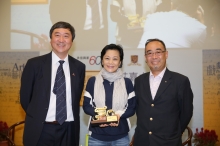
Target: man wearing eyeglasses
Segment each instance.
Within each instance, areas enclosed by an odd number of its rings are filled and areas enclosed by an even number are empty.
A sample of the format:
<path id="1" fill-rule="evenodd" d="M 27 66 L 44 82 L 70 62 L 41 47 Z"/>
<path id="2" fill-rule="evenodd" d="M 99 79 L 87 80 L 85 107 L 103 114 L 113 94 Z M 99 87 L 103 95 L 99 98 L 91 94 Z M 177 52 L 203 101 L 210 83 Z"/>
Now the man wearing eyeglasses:
<path id="1" fill-rule="evenodd" d="M 151 71 L 141 75 L 135 79 L 135 92 L 137 99 L 136 113 L 137 117 L 137 126 L 135 130 L 134 139 L 134 146 L 139 146 L 144 144 L 146 146 L 182 146 L 181 136 L 184 131 L 189 123 L 192 116 L 193 110 L 193 95 L 188 77 L 175 72 L 169 71 L 166 66 L 166 60 L 168 57 L 168 52 L 165 45 L 163 41 L 158 39 L 148 39 L 145 45 L 145 56 L 146 62 Z"/>

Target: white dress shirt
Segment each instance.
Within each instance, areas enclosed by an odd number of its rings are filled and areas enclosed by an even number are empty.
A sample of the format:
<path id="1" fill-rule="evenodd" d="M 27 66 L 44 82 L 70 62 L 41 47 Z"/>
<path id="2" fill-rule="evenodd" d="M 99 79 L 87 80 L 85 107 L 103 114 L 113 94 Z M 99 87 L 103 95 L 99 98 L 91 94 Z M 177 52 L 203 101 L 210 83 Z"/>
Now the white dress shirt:
<path id="1" fill-rule="evenodd" d="M 46 121 L 51 122 L 56 120 L 56 96 L 53 92 L 53 90 L 55 79 L 56 73 L 58 68 L 60 64 L 58 61 L 62 60 L 53 52 L 52 53 L 52 65 L 51 80 L 51 84 L 50 99 L 48 111 L 45 122 Z M 64 72 L 66 81 L 66 97 L 67 113 L 67 117 L 66 121 L 74 121 L 72 107 L 71 89 L 70 76 L 69 63 L 68 58 L 68 54 L 67 56 L 64 60 L 63 67 Z"/>
<path id="2" fill-rule="evenodd" d="M 152 97 L 152 99 L 154 99 L 160 84 L 165 72 L 166 68 L 166 66 L 159 75 L 155 76 L 153 75 L 151 71 L 150 72 L 149 80 L 150 84 L 151 93 Z"/>

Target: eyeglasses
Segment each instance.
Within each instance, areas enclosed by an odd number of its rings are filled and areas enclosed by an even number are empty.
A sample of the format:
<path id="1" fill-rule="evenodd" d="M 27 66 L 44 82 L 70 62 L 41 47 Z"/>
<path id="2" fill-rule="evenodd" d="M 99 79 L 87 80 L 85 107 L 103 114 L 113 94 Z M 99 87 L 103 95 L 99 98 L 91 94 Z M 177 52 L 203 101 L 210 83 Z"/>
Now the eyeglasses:
<path id="1" fill-rule="evenodd" d="M 167 51 L 165 50 L 166 51 L 158 50 L 155 52 L 147 52 L 145 55 L 145 56 L 150 57 L 152 57 L 155 53 L 155 56 L 161 56 L 162 54 L 163 53 Z"/>

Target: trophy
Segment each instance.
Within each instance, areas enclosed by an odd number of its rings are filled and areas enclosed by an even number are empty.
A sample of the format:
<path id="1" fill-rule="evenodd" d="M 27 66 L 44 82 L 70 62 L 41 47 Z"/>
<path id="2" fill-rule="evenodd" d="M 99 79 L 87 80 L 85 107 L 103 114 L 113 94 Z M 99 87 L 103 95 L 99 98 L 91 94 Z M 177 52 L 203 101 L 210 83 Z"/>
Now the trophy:
<path id="1" fill-rule="evenodd" d="M 92 118 L 91 123 L 92 126 L 98 126 L 102 124 L 117 123 L 118 121 L 117 115 L 115 115 L 115 112 L 111 109 L 107 110 L 107 107 L 105 106 L 102 108 L 95 108 L 96 115 Z"/>

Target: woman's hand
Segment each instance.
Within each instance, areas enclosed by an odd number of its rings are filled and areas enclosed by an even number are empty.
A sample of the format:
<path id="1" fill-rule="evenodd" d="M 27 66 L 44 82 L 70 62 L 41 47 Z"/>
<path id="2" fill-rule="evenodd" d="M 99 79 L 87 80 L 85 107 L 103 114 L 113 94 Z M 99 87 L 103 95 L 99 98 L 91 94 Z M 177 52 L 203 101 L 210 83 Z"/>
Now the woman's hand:
<path id="1" fill-rule="evenodd" d="M 99 120 L 106 120 L 106 116 L 101 116 L 100 115 Z M 106 127 L 110 125 L 107 124 L 103 124 L 99 125 L 99 127 Z"/>
<path id="2" fill-rule="evenodd" d="M 116 114 L 114 115 L 116 115 L 118 120 L 117 121 L 119 122 L 115 123 L 110 123 L 109 126 L 116 127 L 119 125 L 120 117 L 120 115 Z"/>
<path id="3" fill-rule="evenodd" d="M 108 127 L 110 125 L 106 124 L 103 124 L 99 125 L 99 127 Z"/>

